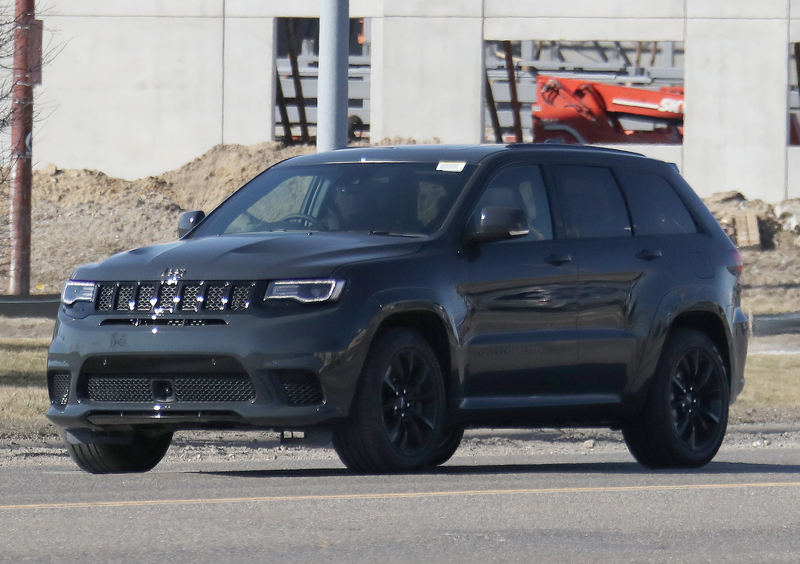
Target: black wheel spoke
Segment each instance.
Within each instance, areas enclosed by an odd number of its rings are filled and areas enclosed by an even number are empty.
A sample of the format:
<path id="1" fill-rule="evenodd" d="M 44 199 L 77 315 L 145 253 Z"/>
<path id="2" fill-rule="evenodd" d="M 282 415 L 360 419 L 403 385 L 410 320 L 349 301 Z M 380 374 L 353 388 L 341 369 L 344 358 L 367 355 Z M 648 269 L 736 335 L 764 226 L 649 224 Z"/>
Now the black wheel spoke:
<path id="1" fill-rule="evenodd" d="M 423 427 L 426 429 L 426 434 L 431 431 L 434 427 L 433 421 L 426 417 L 422 414 L 414 414 L 413 418 L 419 429 Z M 421 423 L 423 425 L 418 425 Z"/>
<path id="2" fill-rule="evenodd" d="M 695 387 L 698 391 L 703 390 L 709 384 L 714 367 L 711 362 L 706 362 L 705 366 L 698 378 Z"/>
<path id="3" fill-rule="evenodd" d="M 689 420 L 689 424 L 690 432 L 687 441 L 688 444 L 691 448 L 696 449 L 697 445 L 696 428 L 693 423 L 693 421 Z"/>
<path id="4" fill-rule="evenodd" d="M 412 377 L 409 382 L 409 392 L 413 394 L 414 393 L 419 391 L 425 384 L 428 378 L 431 373 L 431 368 L 427 365 L 423 365 L 419 371 L 417 371 L 417 374 Z"/>
<path id="5" fill-rule="evenodd" d="M 389 439 L 391 443 L 397 445 L 400 441 L 400 434 L 402 427 L 402 421 L 400 417 L 396 417 L 391 425 L 387 425 L 387 432 Z"/>
<path id="6" fill-rule="evenodd" d="M 690 420 L 687 414 L 682 414 L 675 418 L 676 429 L 678 436 L 683 437 L 685 432 L 689 425 Z"/>
<path id="7" fill-rule="evenodd" d="M 678 388 L 682 395 L 687 393 L 687 388 L 684 383 L 681 374 L 678 372 L 672 376 L 671 383 Z"/>
<path id="8" fill-rule="evenodd" d="M 406 430 L 412 442 L 414 447 L 417 447 L 424 444 L 423 434 L 419 426 L 416 418 L 410 415 L 405 421 Z"/>
<path id="9" fill-rule="evenodd" d="M 392 393 L 396 394 L 398 390 L 397 391 L 397 386 L 393 379 L 394 367 L 392 364 L 387 369 L 384 374 L 383 380 L 383 384 L 389 388 Z"/>
<path id="10" fill-rule="evenodd" d="M 700 407 L 698 410 L 698 415 L 704 419 L 712 420 L 710 421 L 714 424 L 720 424 L 720 418 L 719 414 L 712 412 L 710 408 Z"/>

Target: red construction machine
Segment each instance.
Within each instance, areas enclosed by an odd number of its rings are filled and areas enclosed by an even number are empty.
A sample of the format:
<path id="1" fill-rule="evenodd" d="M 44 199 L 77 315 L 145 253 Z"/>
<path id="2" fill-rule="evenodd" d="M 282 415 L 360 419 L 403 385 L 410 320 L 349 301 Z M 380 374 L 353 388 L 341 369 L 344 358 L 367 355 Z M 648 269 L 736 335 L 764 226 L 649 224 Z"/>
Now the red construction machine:
<path id="1" fill-rule="evenodd" d="M 532 105 L 533 123 L 533 141 L 540 142 L 553 139 L 568 143 L 598 143 L 603 144 L 630 143 L 677 144 L 682 143 L 684 110 L 683 87 L 663 87 L 659 89 L 628 87 L 576 79 L 561 78 L 539 75 L 537 79 L 537 89 L 538 101 Z"/>

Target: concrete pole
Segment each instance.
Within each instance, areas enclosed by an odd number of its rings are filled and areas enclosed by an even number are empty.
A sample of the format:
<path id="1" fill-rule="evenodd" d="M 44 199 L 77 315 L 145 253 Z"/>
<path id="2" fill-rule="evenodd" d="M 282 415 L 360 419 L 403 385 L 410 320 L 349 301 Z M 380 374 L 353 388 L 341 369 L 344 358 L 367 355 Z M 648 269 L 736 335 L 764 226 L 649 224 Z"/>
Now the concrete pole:
<path id="1" fill-rule="evenodd" d="M 34 23 L 34 0 L 16 0 L 15 9 L 14 75 L 12 89 L 12 136 L 10 209 L 9 292 L 13 295 L 28 295 L 30 290 L 31 201 L 32 167 L 32 153 L 33 93 L 30 75 L 30 58 L 29 51 L 31 35 L 30 31 Z"/>
<path id="2" fill-rule="evenodd" d="M 317 152 L 329 151 L 347 146 L 348 71 L 349 41 L 349 0 L 321 0 L 319 52 L 319 62 L 317 132 Z"/>

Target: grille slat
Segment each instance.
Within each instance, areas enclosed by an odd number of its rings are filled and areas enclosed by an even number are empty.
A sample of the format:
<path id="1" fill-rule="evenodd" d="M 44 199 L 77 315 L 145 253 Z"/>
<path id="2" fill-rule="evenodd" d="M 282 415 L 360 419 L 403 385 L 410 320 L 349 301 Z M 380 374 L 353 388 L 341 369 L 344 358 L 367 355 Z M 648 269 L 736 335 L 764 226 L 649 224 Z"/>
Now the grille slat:
<path id="1" fill-rule="evenodd" d="M 133 303 L 134 284 L 120 284 L 117 293 L 115 309 L 118 311 L 129 311 L 133 309 L 130 304 Z"/>
<path id="2" fill-rule="evenodd" d="M 201 284 L 184 284 L 182 291 L 182 298 L 180 303 L 182 311 L 197 311 L 200 305 L 197 299 L 201 289 Z"/>
<path id="3" fill-rule="evenodd" d="M 98 298 L 97 309 L 103 311 L 110 311 L 113 307 L 114 300 L 115 286 L 111 285 L 101 285 L 98 294 Z"/>
<path id="4" fill-rule="evenodd" d="M 204 309 L 210 311 L 221 311 L 225 304 L 226 285 L 212 284 L 207 286 L 205 294 L 204 305 Z"/>
<path id="5" fill-rule="evenodd" d="M 234 287 L 230 307 L 231 310 L 238 311 L 249 308 L 250 304 L 250 298 L 252 291 L 252 285 L 236 285 Z"/>
<path id="6" fill-rule="evenodd" d="M 156 289 L 155 284 L 142 284 L 139 288 L 137 296 L 136 310 L 139 311 L 149 312 L 152 308 L 151 300 L 155 295 Z"/>
<path id="7" fill-rule="evenodd" d="M 160 289 L 158 306 L 165 308 L 170 308 L 174 307 L 174 301 L 173 301 L 177 291 L 177 285 L 171 284 L 163 284 Z"/>

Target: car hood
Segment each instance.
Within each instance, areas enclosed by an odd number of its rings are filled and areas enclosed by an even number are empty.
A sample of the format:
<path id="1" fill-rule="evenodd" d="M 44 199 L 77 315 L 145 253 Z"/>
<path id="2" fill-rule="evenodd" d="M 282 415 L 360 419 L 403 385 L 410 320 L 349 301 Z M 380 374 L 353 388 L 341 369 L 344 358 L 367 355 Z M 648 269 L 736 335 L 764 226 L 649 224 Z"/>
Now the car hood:
<path id="1" fill-rule="evenodd" d="M 215 236 L 196 239 L 187 239 L 170 243 L 150 246 L 119 253 L 102 262 L 80 267 L 73 275 L 73 279 L 101 281 L 136 280 L 157 280 L 177 273 L 186 280 L 261 280 L 265 279 L 323 277 L 330 276 L 337 267 L 345 264 L 412 254 L 418 251 L 423 244 L 421 239 L 379 235 L 344 233 L 296 232 L 286 232 Z"/>

